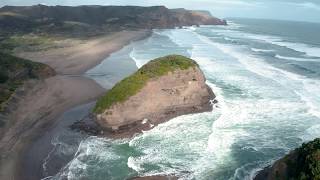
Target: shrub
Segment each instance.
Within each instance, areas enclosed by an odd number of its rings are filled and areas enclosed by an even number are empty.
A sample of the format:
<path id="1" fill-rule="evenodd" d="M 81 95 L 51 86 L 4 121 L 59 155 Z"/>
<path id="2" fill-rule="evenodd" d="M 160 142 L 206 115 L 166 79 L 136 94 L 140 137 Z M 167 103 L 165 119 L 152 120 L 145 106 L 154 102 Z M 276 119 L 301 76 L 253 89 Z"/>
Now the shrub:
<path id="1" fill-rule="evenodd" d="M 289 179 L 306 180 L 320 180 L 320 140 L 319 138 L 307 143 L 304 143 L 301 147 L 296 149 L 295 152 L 297 155 L 297 160 L 295 161 L 287 161 L 286 164 L 288 165 L 288 169 Z"/>
<path id="2" fill-rule="evenodd" d="M 2 84 L 6 82 L 7 82 L 7 81 L 9 78 L 6 72 L 2 70 L 0 70 L 0 83 L 2 83 Z"/>

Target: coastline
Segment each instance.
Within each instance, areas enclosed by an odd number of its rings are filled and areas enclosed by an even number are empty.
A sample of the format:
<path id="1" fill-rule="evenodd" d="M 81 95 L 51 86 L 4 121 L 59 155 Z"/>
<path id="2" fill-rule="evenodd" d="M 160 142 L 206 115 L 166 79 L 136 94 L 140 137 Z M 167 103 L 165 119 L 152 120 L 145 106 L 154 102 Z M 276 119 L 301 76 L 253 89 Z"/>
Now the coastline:
<path id="1" fill-rule="evenodd" d="M 115 161 L 110 157 L 104 156 L 128 147 L 119 143 L 114 150 L 110 150 L 108 143 L 98 144 L 104 141 L 87 141 L 86 146 L 98 145 L 94 148 L 79 147 L 79 152 L 84 152 L 72 161 L 80 160 L 90 171 L 89 173 L 82 171 L 78 164 L 73 164 L 69 167 L 76 169 L 72 172 L 68 167 L 64 172 L 93 179 L 97 177 L 112 177 L 117 178 L 119 174 L 127 174 L 131 176 L 138 172 L 142 175 L 150 175 L 163 172 L 175 172 L 182 177 L 190 175 L 196 178 L 202 176 L 209 178 L 222 177 L 252 178 L 259 169 L 276 157 L 282 156 L 289 150 L 297 147 L 301 142 L 318 135 L 316 130 L 319 128 L 315 108 L 307 106 L 312 102 L 317 103 L 317 96 L 311 92 L 309 86 L 298 86 L 306 82 L 313 87 L 318 85 L 318 81 L 312 78 L 306 77 L 308 68 L 297 72 L 287 71 L 285 64 L 280 67 L 272 59 L 281 62 L 290 62 L 290 61 L 272 56 L 277 53 L 287 55 L 288 48 L 275 46 L 269 42 L 257 42 L 262 51 L 258 52 L 252 50 L 257 45 L 244 36 L 243 41 L 231 45 L 232 37 L 218 33 L 228 32 L 229 27 L 218 32 L 210 27 L 200 32 L 209 32 L 204 38 L 209 41 L 198 41 L 197 46 L 193 46 L 192 36 L 185 38 L 179 34 L 177 40 L 186 43 L 186 48 L 205 68 L 210 85 L 219 93 L 221 100 L 217 114 L 209 113 L 202 116 L 189 117 L 194 121 L 190 123 L 181 118 L 167 124 L 136 138 L 129 142 L 130 149 L 119 155 L 119 160 Z M 139 60 L 151 46 L 136 49 L 138 53 L 131 55 Z M 32 142 L 37 151 L 26 162 L 30 162 L 29 166 L 33 165 L 39 155 L 36 143 Z M 104 172 L 109 169 L 109 164 L 116 164 L 112 166 L 130 173 L 119 173 L 113 170 L 105 176 Z M 94 166 L 90 166 L 90 159 L 84 159 L 84 154 L 92 157 Z M 99 157 L 107 158 L 103 163 L 95 163 Z M 170 48 L 176 51 L 181 49 L 178 45 Z M 19 167 L 27 173 L 27 165 Z M 247 50 L 242 51 L 236 46 L 244 46 Z M 308 63 L 292 61 L 301 64 L 303 68 Z M 241 28 L 238 32 L 251 34 L 249 30 L 243 32 Z M 66 120 L 55 120 L 54 127 L 58 123 Z M 288 75 L 303 78 L 297 80 Z M 219 43 L 213 36 L 223 40 Z M 171 45 L 166 43 L 158 43 L 164 46 Z M 299 55 L 292 55 L 293 59 L 301 56 Z M 146 170 L 141 170 L 141 167 L 146 167 Z M 279 36 L 286 42 L 286 38 Z M 265 107 L 262 111 L 258 107 Z M 111 62 L 108 67 L 113 67 Z M 29 146 L 27 151 L 32 151 Z M 275 64 L 269 64 L 269 60 Z M 26 156 L 26 150 L 22 153 Z M 270 51 L 275 53 L 270 55 Z M 216 43 L 214 47 L 212 43 Z M 50 131 L 54 128 L 50 127 Z"/>
<path id="2" fill-rule="evenodd" d="M 37 52 L 31 52 L 19 53 L 18 56 L 50 65 L 56 70 L 57 75 L 47 79 L 35 82 L 28 82 L 25 86 L 25 92 L 16 104 L 14 110 L 8 115 L 9 119 L 14 119 L 14 123 L 10 124 L 0 142 L 0 149 L 2 153 L 0 167 L 0 179 L 24 179 L 25 168 L 21 165 L 25 153 L 35 140 L 47 133 L 58 120 L 60 115 L 73 107 L 93 101 L 106 91 L 93 80 L 83 76 L 86 71 L 98 64 L 112 53 L 122 48 L 131 42 L 146 38 L 152 33 L 146 29 L 139 31 L 124 31 L 91 40 L 86 43 L 77 45 L 70 47 Z"/>

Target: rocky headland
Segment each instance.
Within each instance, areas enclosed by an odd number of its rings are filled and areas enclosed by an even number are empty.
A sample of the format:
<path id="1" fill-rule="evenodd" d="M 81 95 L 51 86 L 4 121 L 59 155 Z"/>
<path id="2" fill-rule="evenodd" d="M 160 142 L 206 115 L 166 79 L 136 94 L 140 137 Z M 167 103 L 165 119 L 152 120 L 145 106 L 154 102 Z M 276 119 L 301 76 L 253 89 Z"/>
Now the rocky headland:
<path id="1" fill-rule="evenodd" d="M 118 83 L 102 97 L 98 101 L 94 110 L 95 120 L 105 133 L 109 133 L 113 136 L 118 137 L 127 137 L 139 132 L 151 129 L 157 125 L 175 117 L 186 114 L 204 112 L 213 110 L 211 102 L 215 97 L 212 91 L 205 83 L 205 77 L 195 61 L 185 57 L 176 55 L 169 55 L 171 56 L 162 57 L 151 61 L 142 67 L 132 75 L 124 79 Z"/>

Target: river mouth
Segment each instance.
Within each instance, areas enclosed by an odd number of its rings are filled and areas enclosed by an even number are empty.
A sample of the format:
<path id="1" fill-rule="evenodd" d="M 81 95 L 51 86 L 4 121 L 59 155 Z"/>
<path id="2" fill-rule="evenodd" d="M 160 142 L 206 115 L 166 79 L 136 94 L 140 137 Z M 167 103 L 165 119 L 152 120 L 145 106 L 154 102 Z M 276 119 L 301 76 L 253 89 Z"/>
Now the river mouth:
<path id="1" fill-rule="evenodd" d="M 258 171 L 298 146 L 304 142 L 320 136 L 319 127 L 320 88 L 319 73 L 316 68 L 320 67 L 319 55 L 315 53 L 314 49 L 320 48 L 303 43 L 298 39 L 304 37 L 295 37 L 295 43 L 291 37 L 283 37 L 273 32 L 260 34 L 253 25 L 244 21 L 231 23 L 228 27 L 218 27 L 206 26 L 172 30 L 155 30 L 152 36 L 148 39 L 133 43 L 112 55 L 102 63 L 88 72 L 87 76 L 91 77 L 104 87 L 108 88 L 123 77 L 133 72 L 147 62 L 152 59 L 169 54 L 179 54 L 187 56 L 197 61 L 206 76 L 208 84 L 217 96 L 218 103 L 212 112 L 181 116 L 158 126 L 131 139 L 114 140 L 90 136 L 82 139 L 71 161 L 55 175 L 50 179 L 103 179 L 107 177 L 111 179 L 124 179 L 136 176 L 142 176 L 174 174 L 183 179 L 252 179 Z M 128 66 L 117 64 L 123 68 L 130 69 L 109 71 L 121 59 L 127 60 Z M 309 25 L 299 25 L 300 32 Z M 256 22 L 258 26 L 263 26 L 263 22 Z"/>

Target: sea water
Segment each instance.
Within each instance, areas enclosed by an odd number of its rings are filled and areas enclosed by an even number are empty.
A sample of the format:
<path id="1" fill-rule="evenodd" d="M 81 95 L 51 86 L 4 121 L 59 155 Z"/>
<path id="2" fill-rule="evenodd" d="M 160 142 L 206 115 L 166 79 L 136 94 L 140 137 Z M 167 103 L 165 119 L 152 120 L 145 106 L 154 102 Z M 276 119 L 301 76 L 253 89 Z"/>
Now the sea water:
<path id="1" fill-rule="evenodd" d="M 179 54 L 187 56 L 197 61 L 205 75 L 208 84 L 217 96 L 218 103 L 211 112 L 182 116 L 160 125 L 131 139 L 116 140 L 94 137 L 85 138 L 80 144 L 73 160 L 68 163 L 53 179 L 73 179 L 120 180 L 135 176 L 175 174 L 182 179 L 216 180 L 239 179 L 252 179 L 257 172 L 300 145 L 305 142 L 320 136 L 320 35 L 320 24 L 264 20 L 233 19 L 229 21 L 229 26 L 214 26 L 186 27 L 182 29 L 166 30 L 155 30 L 150 38 L 133 43 L 120 51 L 121 55 L 126 54 L 126 58 L 130 58 L 139 67 L 152 59 L 170 54 Z M 99 77 L 98 83 L 106 87 L 106 83 L 110 83 L 107 77 Z M 100 72 L 104 70 L 103 63 L 98 68 Z M 107 61 L 114 57 L 119 57 L 116 52 Z M 95 73 L 94 69 L 89 73 Z"/>

